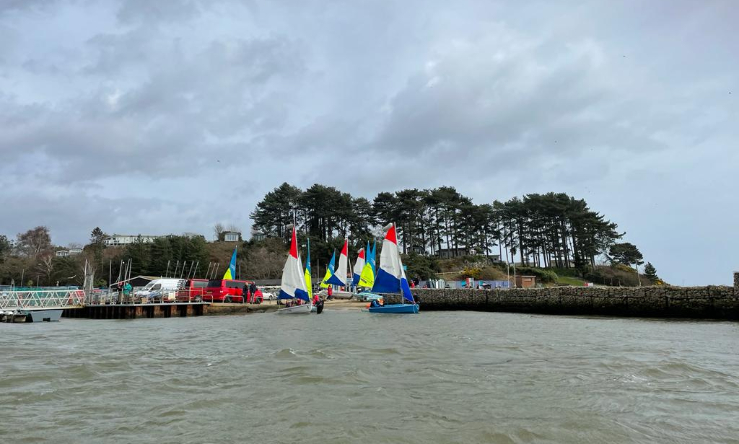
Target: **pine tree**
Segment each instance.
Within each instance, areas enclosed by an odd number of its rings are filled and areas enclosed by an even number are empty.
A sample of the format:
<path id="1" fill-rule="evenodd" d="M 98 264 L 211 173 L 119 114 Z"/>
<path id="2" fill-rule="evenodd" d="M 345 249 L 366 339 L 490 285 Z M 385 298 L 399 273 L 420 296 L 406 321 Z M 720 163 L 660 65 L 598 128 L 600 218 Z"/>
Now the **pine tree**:
<path id="1" fill-rule="evenodd" d="M 644 268 L 644 275 L 651 280 L 654 281 L 658 280 L 659 278 L 657 275 L 656 268 L 649 262 L 648 261 Z"/>
<path id="2" fill-rule="evenodd" d="M 625 243 L 618 243 L 611 246 L 609 251 L 612 262 L 630 266 L 633 264 L 640 265 L 642 263 L 643 256 L 636 246 L 627 242 Z"/>
<path id="3" fill-rule="evenodd" d="M 285 226 L 293 223 L 293 218 L 297 216 L 298 201 L 302 195 L 302 191 L 298 188 L 283 182 L 283 184 L 266 195 L 262 201 L 257 204 L 257 208 L 251 213 L 251 217 L 254 221 L 254 227 L 265 234 L 280 237 L 285 237 Z"/>

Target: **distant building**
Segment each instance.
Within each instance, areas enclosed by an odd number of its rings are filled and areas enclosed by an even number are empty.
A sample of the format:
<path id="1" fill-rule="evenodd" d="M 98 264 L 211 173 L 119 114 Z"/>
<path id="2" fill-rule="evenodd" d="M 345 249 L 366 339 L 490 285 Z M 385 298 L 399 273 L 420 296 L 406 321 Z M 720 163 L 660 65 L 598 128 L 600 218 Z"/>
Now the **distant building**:
<path id="1" fill-rule="evenodd" d="M 112 235 L 108 235 L 104 242 L 105 246 L 112 246 L 127 245 L 135 243 L 140 240 L 143 243 L 150 243 L 159 238 L 171 238 L 179 235 L 170 234 L 164 235 L 140 235 L 114 234 Z M 198 237 L 204 237 L 201 235 L 196 233 L 186 232 L 178 236 L 184 237 L 191 239 Z"/>
<path id="2" fill-rule="evenodd" d="M 531 288 L 536 286 L 536 276 L 527 276 L 517 275 L 515 279 L 515 284 L 516 288 Z"/>
<path id="3" fill-rule="evenodd" d="M 422 255 L 426 254 L 426 249 L 422 246 L 414 246 L 410 248 L 410 253 L 414 253 L 417 254 Z"/>
<path id="4" fill-rule="evenodd" d="M 263 233 L 259 231 L 253 230 L 251 232 L 251 240 L 257 242 L 264 240 L 267 236 Z"/>
<path id="5" fill-rule="evenodd" d="M 145 243 L 152 243 L 155 239 L 168 236 L 146 235 L 130 235 L 114 234 L 107 237 L 104 242 L 106 246 L 110 246 L 127 245 L 135 243 L 139 241 Z"/>
<path id="6" fill-rule="evenodd" d="M 466 248 L 453 248 L 449 249 L 444 248 L 437 250 L 437 254 L 440 258 L 445 259 L 456 257 L 465 256 L 474 254 L 474 252 Z"/>
<path id="7" fill-rule="evenodd" d="M 67 257 L 80 254 L 82 253 L 82 249 L 80 248 L 72 248 L 68 249 L 58 250 L 56 252 L 56 256 L 59 257 Z"/>
<path id="8" fill-rule="evenodd" d="M 241 233 L 236 231 L 227 231 L 223 233 L 222 234 L 222 240 L 226 242 L 237 242 L 241 241 Z"/>

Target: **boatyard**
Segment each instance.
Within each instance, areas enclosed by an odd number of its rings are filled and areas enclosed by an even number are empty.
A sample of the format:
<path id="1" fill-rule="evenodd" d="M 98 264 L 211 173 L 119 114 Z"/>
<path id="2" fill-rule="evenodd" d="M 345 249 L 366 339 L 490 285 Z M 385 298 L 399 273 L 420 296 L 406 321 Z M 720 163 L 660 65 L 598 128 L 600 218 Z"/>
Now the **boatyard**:
<path id="1" fill-rule="evenodd" d="M 0 291 L 0 322 L 9 322 L 13 323 L 58 321 L 62 318 L 93 319 L 138 319 L 209 316 L 220 315 L 238 315 L 274 312 L 284 306 L 275 300 L 265 301 L 259 304 L 249 303 L 218 303 L 198 301 L 188 302 L 158 302 L 112 303 L 90 298 L 86 300 L 84 291 L 67 289 L 59 290 L 45 290 Z M 367 307 L 365 302 L 352 299 L 333 299 L 325 303 L 333 310 L 360 310 Z M 108 301 L 117 299 L 114 294 Z"/>

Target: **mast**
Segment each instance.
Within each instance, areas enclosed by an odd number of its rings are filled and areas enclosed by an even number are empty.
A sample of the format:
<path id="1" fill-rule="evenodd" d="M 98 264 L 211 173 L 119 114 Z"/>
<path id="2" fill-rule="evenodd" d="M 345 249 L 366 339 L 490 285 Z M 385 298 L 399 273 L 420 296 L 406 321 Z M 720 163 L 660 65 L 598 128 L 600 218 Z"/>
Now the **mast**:
<path id="1" fill-rule="evenodd" d="M 347 254 L 348 265 L 347 274 L 348 274 L 347 279 L 347 286 L 350 293 L 351 293 L 355 292 L 351 289 L 354 287 L 353 284 L 353 268 L 349 254 Z"/>

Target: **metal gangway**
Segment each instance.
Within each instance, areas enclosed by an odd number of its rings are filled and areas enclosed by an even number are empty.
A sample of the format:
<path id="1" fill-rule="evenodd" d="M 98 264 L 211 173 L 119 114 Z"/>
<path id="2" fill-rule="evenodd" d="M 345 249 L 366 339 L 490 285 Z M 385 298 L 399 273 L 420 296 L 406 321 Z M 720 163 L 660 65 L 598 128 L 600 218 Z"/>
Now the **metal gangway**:
<path id="1" fill-rule="evenodd" d="M 57 309 L 80 308 L 84 306 L 85 302 L 85 291 L 78 289 L 45 289 L 41 290 L 0 290 L 0 312 L 14 312 L 20 310 L 42 310 Z"/>

